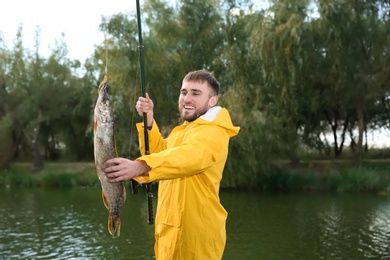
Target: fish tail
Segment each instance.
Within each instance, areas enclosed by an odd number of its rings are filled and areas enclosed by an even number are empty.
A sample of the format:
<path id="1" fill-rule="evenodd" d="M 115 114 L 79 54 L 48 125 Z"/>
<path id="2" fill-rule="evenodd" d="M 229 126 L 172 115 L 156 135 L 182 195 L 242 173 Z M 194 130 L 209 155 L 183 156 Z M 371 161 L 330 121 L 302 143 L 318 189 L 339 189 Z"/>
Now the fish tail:
<path id="1" fill-rule="evenodd" d="M 121 219 L 119 215 L 117 215 L 110 213 L 108 219 L 108 228 L 109 232 L 113 237 L 118 236 L 120 236 L 121 223 Z"/>

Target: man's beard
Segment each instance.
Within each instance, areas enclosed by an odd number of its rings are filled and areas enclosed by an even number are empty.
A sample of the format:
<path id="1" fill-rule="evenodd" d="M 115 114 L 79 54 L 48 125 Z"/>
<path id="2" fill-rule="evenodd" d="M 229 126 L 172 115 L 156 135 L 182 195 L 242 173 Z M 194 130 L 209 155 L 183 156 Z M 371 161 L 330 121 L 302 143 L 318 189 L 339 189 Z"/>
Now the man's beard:
<path id="1" fill-rule="evenodd" d="M 182 119 L 188 122 L 191 122 L 195 120 L 206 113 L 208 110 L 208 105 L 206 102 L 205 106 L 199 109 L 196 109 L 194 113 L 190 115 L 183 114 L 185 110 L 184 107 L 179 105 L 179 109 L 180 115 Z"/>

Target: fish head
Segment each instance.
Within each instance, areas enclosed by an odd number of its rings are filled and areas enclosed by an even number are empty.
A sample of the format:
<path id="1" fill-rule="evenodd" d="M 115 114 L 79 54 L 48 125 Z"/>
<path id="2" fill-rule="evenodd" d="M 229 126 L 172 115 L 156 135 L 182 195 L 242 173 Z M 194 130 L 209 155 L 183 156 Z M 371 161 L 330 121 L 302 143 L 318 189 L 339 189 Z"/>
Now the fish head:
<path id="1" fill-rule="evenodd" d="M 108 86 L 107 84 L 103 84 L 99 87 L 98 91 L 99 95 L 98 100 L 96 105 L 95 114 L 99 116 L 99 117 L 103 123 L 113 121 L 113 117 L 112 106 L 108 93 Z"/>

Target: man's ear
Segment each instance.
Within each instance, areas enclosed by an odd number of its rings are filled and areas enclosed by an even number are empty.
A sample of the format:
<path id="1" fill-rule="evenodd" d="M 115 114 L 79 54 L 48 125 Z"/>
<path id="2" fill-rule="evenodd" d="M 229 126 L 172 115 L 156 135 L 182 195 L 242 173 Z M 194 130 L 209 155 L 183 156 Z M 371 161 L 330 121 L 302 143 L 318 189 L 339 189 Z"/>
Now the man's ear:
<path id="1" fill-rule="evenodd" d="M 212 96 L 209 100 L 209 106 L 210 108 L 213 107 L 217 104 L 218 100 L 218 97 L 219 96 L 216 95 Z"/>

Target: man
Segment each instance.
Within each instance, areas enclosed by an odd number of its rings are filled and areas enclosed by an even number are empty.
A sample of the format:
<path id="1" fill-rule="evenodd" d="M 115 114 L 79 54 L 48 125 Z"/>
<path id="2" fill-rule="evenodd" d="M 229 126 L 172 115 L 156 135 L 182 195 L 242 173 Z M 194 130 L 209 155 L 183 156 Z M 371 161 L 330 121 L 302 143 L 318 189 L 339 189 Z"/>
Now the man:
<path id="1" fill-rule="evenodd" d="M 157 260 L 178 259 L 221 259 L 223 254 L 226 241 L 226 223 L 227 213 L 220 203 L 219 196 L 220 183 L 228 154 L 228 145 L 230 137 L 237 135 L 240 128 L 233 125 L 227 109 L 215 105 L 218 103 L 219 83 L 211 73 L 203 70 L 188 73 L 183 80 L 178 102 L 180 115 L 184 121 L 182 125 L 175 127 L 167 138 L 163 138 L 153 117 L 153 103 L 149 96 L 139 98 L 136 105 L 137 112 L 141 115 L 147 113 L 147 124 L 150 143 L 150 155 L 144 155 L 133 161 L 122 158 L 116 158 L 106 161 L 107 165 L 112 164 L 116 165 L 105 169 L 108 178 L 112 182 L 134 179 L 140 182 L 159 181 L 157 209 L 155 223 L 155 254 Z M 142 151 L 143 137 L 143 123 L 138 123 L 137 127 Z"/>

